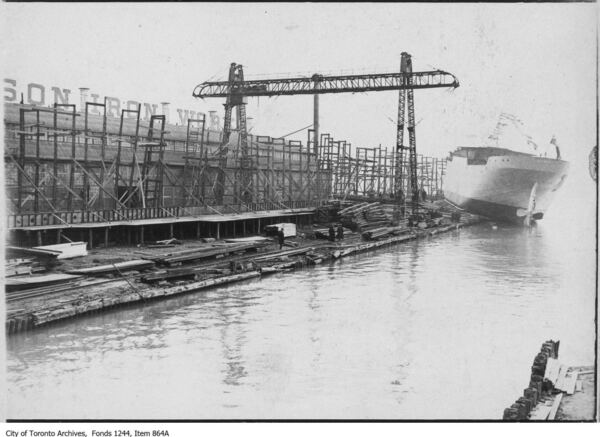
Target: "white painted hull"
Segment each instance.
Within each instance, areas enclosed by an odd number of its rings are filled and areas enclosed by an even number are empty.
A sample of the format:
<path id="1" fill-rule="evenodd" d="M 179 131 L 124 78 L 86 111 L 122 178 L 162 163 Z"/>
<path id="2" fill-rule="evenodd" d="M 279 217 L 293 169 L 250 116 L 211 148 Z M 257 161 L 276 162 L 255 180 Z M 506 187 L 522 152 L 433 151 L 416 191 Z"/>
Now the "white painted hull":
<path id="1" fill-rule="evenodd" d="M 543 158 L 524 154 L 512 154 L 508 149 L 506 154 L 487 157 L 485 164 L 469 162 L 466 157 L 453 155 L 448 161 L 444 184 L 444 194 L 447 200 L 468 211 L 496 219 L 522 223 L 523 219 L 516 211 L 528 209 L 533 186 L 537 184 L 533 214 L 535 218 L 541 218 L 548 208 L 554 195 L 566 178 L 569 166 L 567 162 L 556 159 Z"/>

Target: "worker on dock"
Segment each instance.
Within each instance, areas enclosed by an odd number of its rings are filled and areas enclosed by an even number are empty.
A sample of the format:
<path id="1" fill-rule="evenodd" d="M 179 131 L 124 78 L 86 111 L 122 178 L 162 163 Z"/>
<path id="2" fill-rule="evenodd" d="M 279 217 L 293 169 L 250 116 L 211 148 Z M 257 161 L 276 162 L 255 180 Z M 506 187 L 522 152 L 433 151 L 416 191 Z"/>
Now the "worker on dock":
<path id="1" fill-rule="evenodd" d="M 343 240 L 344 238 L 344 233 L 343 228 L 340 224 L 337 229 L 337 239 L 339 240 Z"/>
<path id="2" fill-rule="evenodd" d="M 282 249 L 284 242 L 285 235 L 284 234 L 283 228 L 279 228 L 278 232 L 277 232 L 279 247 L 280 251 Z"/>
<path id="3" fill-rule="evenodd" d="M 335 240 L 335 231 L 333 225 L 330 225 L 329 230 L 329 241 L 334 242 Z"/>

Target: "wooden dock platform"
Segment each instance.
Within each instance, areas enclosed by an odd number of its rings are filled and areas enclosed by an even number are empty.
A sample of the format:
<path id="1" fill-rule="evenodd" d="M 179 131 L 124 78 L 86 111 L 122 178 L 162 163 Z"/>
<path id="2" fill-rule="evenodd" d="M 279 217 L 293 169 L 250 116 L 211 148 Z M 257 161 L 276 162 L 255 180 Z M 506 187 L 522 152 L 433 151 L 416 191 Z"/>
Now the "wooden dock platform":
<path id="1" fill-rule="evenodd" d="M 529 386 L 524 390 L 523 395 L 508 408 L 504 409 L 503 420 L 508 421 L 535 421 L 539 422 L 550 421 L 597 421 L 597 406 L 595 380 L 596 370 L 594 366 L 567 366 L 559 361 L 558 354 L 560 342 L 549 340 L 544 343 L 540 351 L 535 358 L 531 370 L 531 376 Z"/>
<path id="2" fill-rule="evenodd" d="M 446 224 L 425 229 L 411 228 L 397 235 L 366 242 L 359 233 L 349 231 L 343 240 L 334 242 L 308 237 L 312 226 L 301 228 L 300 236 L 287 243 L 298 247 L 280 249 L 274 240 L 249 242 L 233 242 L 215 241 L 208 243 L 193 241 L 174 250 L 170 247 L 151 249 L 152 256 L 147 256 L 149 249 L 141 250 L 129 247 L 102 249 L 91 252 L 89 256 L 63 261 L 60 268 L 65 272 L 75 272 L 84 276 L 66 286 L 52 285 L 6 294 L 7 312 L 6 328 L 8 335 L 46 325 L 50 323 L 119 306 L 203 290 L 207 288 L 244 280 L 258 279 L 263 276 L 277 272 L 288 271 L 412 240 L 429 237 L 459 229 L 479 222 L 480 218 L 473 216 L 464 216 L 460 223 Z M 97 265 L 88 265 L 93 260 Z"/>

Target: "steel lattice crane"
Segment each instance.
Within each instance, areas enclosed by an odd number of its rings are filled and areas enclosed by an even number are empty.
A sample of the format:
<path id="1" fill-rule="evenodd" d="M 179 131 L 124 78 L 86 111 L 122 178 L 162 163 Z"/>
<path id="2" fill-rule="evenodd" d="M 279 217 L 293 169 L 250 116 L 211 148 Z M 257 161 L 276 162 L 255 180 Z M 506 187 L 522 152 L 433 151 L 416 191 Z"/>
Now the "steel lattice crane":
<path id="1" fill-rule="evenodd" d="M 316 74 L 311 77 L 302 77 L 279 79 L 244 80 L 242 65 L 231 63 L 228 81 L 208 81 L 196 86 L 192 95 L 199 98 L 214 97 L 226 97 L 223 139 L 219 152 L 221 164 L 219 174 L 224 179 L 224 165 L 226 160 L 227 146 L 231 132 L 231 113 L 234 107 L 237 108 L 241 150 L 242 155 L 239 180 L 242 185 L 242 199 L 246 202 L 251 202 L 251 176 L 248 171 L 249 163 L 244 101 L 246 97 L 296 95 L 309 94 L 314 96 L 314 147 L 317 154 L 319 137 L 318 98 L 319 94 L 399 90 L 398 120 L 397 125 L 395 191 L 397 200 L 403 201 L 404 195 L 401 190 L 402 168 L 404 161 L 404 150 L 409 149 L 410 188 L 414 213 L 418 199 L 418 192 L 414 106 L 413 89 L 438 88 L 455 88 L 459 86 L 458 79 L 450 73 L 441 70 L 412 72 L 411 54 L 405 52 L 401 53 L 401 71 L 397 73 L 331 76 Z M 405 107 L 408 112 L 407 128 L 409 135 L 409 147 L 404 146 Z M 220 197 L 217 196 L 218 201 L 222 200 L 223 179 L 220 180 Z"/>

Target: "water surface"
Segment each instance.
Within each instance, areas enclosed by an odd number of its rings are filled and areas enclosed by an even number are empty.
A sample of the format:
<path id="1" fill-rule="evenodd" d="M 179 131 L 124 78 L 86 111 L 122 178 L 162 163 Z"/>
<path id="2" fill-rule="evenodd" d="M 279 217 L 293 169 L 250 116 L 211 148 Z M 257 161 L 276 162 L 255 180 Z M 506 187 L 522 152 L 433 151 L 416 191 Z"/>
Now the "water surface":
<path id="1" fill-rule="evenodd" d="M 336 263 L 112 311 L 8 338 L 8 418 L 163 419 L 241 418 L 498 419 L 527 385 L 531 363 L 543 340 L 561 339 L 561 357 L 569 363 L 592 364 L 594 357 L 594 260 L 576 250 L 590 244 L 565 245 L 565 235 L 552 227 L 522 228 L 498 227 L 486 224 L 341 260 Z"/>

